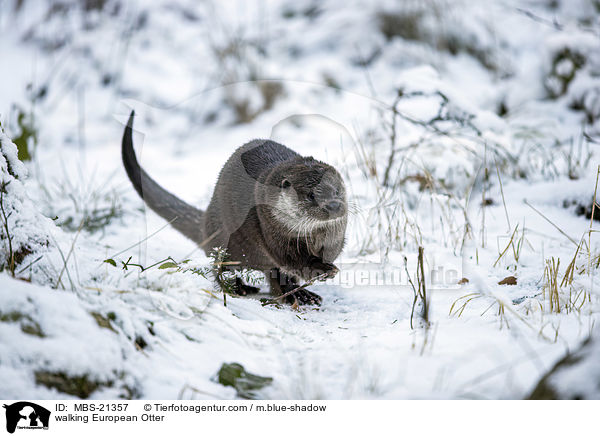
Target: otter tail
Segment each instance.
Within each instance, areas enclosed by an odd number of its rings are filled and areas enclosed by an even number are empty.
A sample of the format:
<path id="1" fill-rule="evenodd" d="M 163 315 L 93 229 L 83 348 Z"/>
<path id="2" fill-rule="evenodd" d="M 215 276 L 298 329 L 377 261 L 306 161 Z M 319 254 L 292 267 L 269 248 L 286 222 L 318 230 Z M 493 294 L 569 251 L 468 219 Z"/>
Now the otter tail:
<path id="1" fill-rule="evenodd" d="M 122 160 L 128 176 L 137 192 L 147 205 L 159 215 L 168 221 L 177 230 L 190 239 L 197 243 L 201 243 L 203 237 L 201 219 L 203 212 L 181 200 L 160 186 L 140 167 L 133 148 L 132 131 L 134 111 L 132 111 L 123 135 L 122 144 Z"/>

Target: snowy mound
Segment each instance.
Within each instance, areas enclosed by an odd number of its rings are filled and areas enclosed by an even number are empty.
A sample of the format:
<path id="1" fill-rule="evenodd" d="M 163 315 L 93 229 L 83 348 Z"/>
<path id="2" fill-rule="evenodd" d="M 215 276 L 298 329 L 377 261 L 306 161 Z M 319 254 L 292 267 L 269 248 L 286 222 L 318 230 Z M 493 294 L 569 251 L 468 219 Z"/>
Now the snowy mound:
<path id="1" fill-rule="evenodd" d="M 54 226 L 50 219 L 38 212 L 29 198 L 21 180 L 26 177 L 27 172 L 23 164 L 17 157 L 18 151 L 16 146 L 4 132 L 0 130 L 0 213 L 3 229 L 1 237 L 0 262 L 3 268 L 14 274 L 17 270 L 21 273 L 25 273 L 31 263 L 38 257 L 47 250 L 50 243 L 50 231 Z"/>
<path id="2" fill-rule="evenodd" d="M 540 381 L 531 395 L 529 399 L 536 399 L 547 400 L 552 399 L 575 400 L 587 399 L 596 400 L 600 399 L 600 370 L 598 363 L 600 356 L 600 344 L 597 337 L 587 339 L 577 350 L 568 354 L 555 365 Z"/>

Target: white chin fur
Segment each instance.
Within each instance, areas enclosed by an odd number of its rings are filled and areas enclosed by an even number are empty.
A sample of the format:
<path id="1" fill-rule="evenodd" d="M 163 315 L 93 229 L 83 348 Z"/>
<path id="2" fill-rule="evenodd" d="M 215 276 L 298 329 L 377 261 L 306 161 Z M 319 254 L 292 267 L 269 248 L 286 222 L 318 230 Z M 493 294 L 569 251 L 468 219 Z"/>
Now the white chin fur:
<path id="1" fill-rule="evenodd" d="M 327 220 L 320 220 L 312 217 L 302 216 L 296 201 L 288 196 L 282 194 L 278 199 L 276 204 L 273 210 L 274 218 L 284 225 L 291 233 L 301 235 L 312 232 L 314 230 L 334 225 L 341 223 L 344 217 L 343 216 Z"/>

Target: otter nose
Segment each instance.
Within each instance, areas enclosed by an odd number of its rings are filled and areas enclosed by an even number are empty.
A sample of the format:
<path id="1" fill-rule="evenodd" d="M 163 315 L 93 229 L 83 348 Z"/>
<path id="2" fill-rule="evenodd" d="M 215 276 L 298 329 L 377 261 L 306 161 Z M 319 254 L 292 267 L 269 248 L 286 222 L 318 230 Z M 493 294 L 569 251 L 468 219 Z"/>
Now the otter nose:
<path id="1" fill-rule="evenodd" d="M 337 200 L 335 200 L 327 203 L 325 207 L 329 212 L 333 213 L 337 213 L 341 210 L 342 206 L 342 202 Z"/>

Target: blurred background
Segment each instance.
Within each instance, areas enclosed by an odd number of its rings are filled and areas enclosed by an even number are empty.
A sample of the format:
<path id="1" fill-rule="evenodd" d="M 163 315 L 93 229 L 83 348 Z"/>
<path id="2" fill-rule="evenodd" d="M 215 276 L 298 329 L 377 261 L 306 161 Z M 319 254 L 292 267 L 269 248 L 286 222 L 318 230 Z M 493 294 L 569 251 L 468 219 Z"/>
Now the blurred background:
<path id="1" fill-rule="evenodd" d="M 244 1 L 0 0 L 0 122 L 3 133 L 3 183 L 15 181 L 5 193 L 2 246 L 5 291 L 0 309 L 0 328 L 19 337 L 0 345 L 0 394 L 4 397 L 226 397 L 249 395 L 213 381 L 221 363 L 234 361 L 274 379 L 259 395 L 270 398 L 517 398 L 527 397 L 556 361 L 591 335 L 599 308 L 594 279 L 600 256 L 594 233 L 600 117 L 600 2 L 596 0 L 395 1 L 313 0 Z M 143 167 L 163 186 L 201 209 L 208 203 L 220 167 L 235 149 L 253 138 L 271 138 L 334 165 L 344 175 L 353 207 L 342 264 L 346 282 L 319 285 L 326 302 L 321 311 L 261 310 L 258 300 L 236 300 L 225 309 L 211 279 L 186 273 L 183 261 L 205 266 L 210 259 L 151 212 L 146 214 L 120 163 L 120 138 L 130 109 L 136 109 L 135 145 Z M 359 282 L 354 270 L 402 273 L 402 283 Z M 414 319 L 413 288 L 408 279 L 442 291 L 427 296 Z M 599 390 L 582 392 L 555 387 L 539 396 L 597 397 Z M 74 333 L 83 329 L 103 346 L 91 347 Z M 67 290 L 68 296 L 37 298 L 46 289 Z M 50 320 L 57 307 L 73 308 L 62 321 Z M 65 345 L 39 348 L 39 340 L 61 338 Z M 75 365 L 69 358 L 75 352 L 90 356 Z M 158 269 L 168 259 L 176 273 Z M 425 263 L 426 279 L 419 279 L 418 268 Z M 22 165 L 10 154 L 14 143 Z M 28 291 L 24 281 L 39 287 Z"/>

